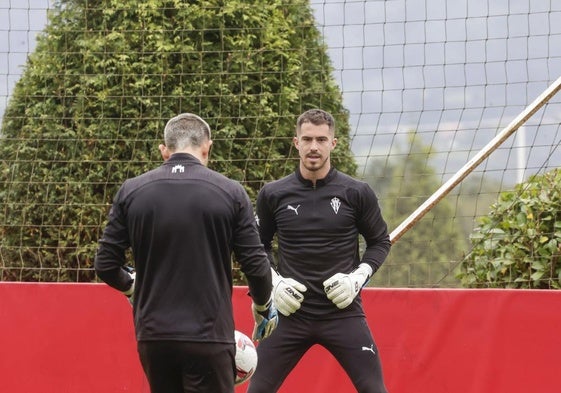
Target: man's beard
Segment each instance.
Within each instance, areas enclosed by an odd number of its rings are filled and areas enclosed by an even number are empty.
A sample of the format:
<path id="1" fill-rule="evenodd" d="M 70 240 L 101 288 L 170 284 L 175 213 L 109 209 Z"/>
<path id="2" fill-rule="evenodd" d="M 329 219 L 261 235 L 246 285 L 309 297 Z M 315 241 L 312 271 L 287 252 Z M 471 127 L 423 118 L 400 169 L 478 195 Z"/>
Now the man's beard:
<path id="1" fill-rule="evenodd" d="M 311 172 L 315 172 L 320 170 L 324 168 L 328 159 L 323 159 L 323 157 L 320 157 L 320 160 L 315 162 L 314 164 L 311 164 L 306 160 L 303 161 L 305 169 L 306 169 Z"/>

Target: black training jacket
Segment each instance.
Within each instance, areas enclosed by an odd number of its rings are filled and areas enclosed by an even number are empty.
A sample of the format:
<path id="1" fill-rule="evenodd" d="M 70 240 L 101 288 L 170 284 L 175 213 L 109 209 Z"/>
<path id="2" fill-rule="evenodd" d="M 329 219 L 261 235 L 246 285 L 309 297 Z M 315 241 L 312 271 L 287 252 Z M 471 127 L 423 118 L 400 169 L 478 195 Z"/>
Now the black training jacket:
<path id="1" fill-rule="evenodd" d="M 346 316 L 364 315 L 359 295 L 347 309 L 339 310 L 326 296 L 322 283 L 336 273 L 349 273 L 362 262 L 370 265 L 374 273 L 381 266 L 388 254 L 391 246 L 386 224 L 381 214 L 377 198 L 367 183 L 359 181 L 332 168 L 325 178 L 317 181 L 315 188 L 312 182 L 303 178 L 298 170 L 293 174 L 265 185 L 258 194 L 256 209 L 261 239 L 272 263 L 278 265 L 277 270 L 282 276 L 292 278 L 307 286 L 302 307 L 295 314 L 312 318 L 332 318 Z M 272 243 L 275 233 L 278 241 L 278 251 L 274 262 Z M 359 247 L 359 234 L 364 238 L 366 247 L 361 258 Z"/>
<path id="2" fill-rule="evenodd" d="M 234 338 L 234 327 L 232 303 L 232 251 L 247 278 L 251 293 L 257 304 L 263 304 L 269 299 L 271 288 L 270 264 L 259 238 L 252 206 L 247 194 L 240 184 L 204 166 L 194 156 L 184 153 L 176 153 L 160 167 L 124 182 L 115 196 L 107 225 L 100 240 L 95 262 L 95 270 L 101 279 L 118 290 L 126 290 L 130 283 L 121 268 L 126 262 L 126 250 L 130 247 L 133 253 L 136 272 L 136 282 L 133 310 L 137 340 L 171 340 L 230 343 Z"/>

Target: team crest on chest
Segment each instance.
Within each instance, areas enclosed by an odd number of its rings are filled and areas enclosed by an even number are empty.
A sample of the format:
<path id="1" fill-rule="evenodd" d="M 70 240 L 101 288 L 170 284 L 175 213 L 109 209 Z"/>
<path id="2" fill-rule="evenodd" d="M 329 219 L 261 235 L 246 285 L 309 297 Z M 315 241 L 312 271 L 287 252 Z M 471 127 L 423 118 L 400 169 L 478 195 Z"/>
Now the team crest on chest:
<path id="1" fill-rule="evenodd" d="M 337 214 L 338 214 L 339 209 L 341 205 L 341 202 L 339 198 L 335 197 L 333 197 L 330 202 L 332 208 L 336 215 Z"/>

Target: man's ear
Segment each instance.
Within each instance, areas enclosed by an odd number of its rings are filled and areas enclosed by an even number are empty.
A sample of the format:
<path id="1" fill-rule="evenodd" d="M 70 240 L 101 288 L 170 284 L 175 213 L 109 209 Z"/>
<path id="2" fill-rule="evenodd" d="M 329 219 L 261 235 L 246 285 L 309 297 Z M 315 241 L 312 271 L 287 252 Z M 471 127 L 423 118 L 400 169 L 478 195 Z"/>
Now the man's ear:
<path id="1" fill-rule="evenodd" d="M 164 144 L 160 144 L 158 147 L 160 151 L 162 158 L 165 161 L 167 161 L 171 155 L 170 151 L 168 149 Z"/>
<path id="2" fill-rule="evenodd" d="M 203 164 L 206 166 L 208 163 L 210 153 L 212 144 L 214 142 L 211 140 L 207 140 L 209 141 L 205 144 L 203 146 L 201 150 L 201 155 L 203 160 Z"/>
<path id="3" fill-rule="evenodd" d="M 293 139 L 293 144 L 298 151 L 299 148 L 299 140 L 297 136 L 294 136 Z"/>

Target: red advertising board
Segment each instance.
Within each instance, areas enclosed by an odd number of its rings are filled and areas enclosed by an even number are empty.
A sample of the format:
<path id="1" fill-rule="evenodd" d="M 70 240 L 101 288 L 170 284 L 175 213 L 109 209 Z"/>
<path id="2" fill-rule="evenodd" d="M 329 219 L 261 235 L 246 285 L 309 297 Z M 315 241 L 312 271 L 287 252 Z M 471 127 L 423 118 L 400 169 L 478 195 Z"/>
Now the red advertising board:
<path id="1" fill-rule="evenodd" d="M 387 386 L 391 393 L 467 393 L 530 392 L 551 393 L 560 392 L 559 381 L 561 342 L 561 291 L 505 290 L 388 289 L 366 289 L 362 293 L 368 320 L 381 354 Z M 137 355 L 130 306 L 122 295 L 104 284 L 0 283 L 0 382 L 3 391 L 13 393 L 86 393 L 149 392 Z M 320 347 L 313 347 L 304 357 L 284 383 L 279 393 L 296 393 L 355 392 L 352 384 L 331 355 Z M 249 298 L 244 287 L 235 287 L 233 299 L 237 329 L 251 335 L 252 326 Z M 245 393 L 246 384 L 237 388 L 236 393 Z"/>

